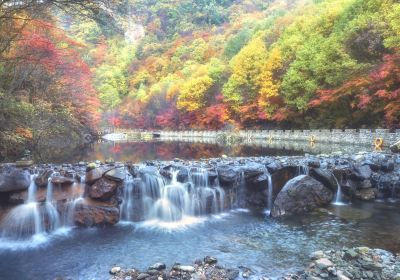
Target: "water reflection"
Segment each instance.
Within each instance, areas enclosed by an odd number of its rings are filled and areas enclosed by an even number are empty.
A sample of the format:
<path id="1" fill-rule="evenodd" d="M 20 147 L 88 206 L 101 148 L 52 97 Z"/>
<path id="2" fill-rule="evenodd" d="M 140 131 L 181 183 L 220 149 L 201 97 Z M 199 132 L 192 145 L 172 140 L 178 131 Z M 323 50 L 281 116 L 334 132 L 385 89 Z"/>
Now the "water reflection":
<path id="1" fill-rule="evenodd" d="M 373 147 L 362 145 L 345 145 L 328 143 L 315 143 L 311 144 L 305 141 L 272 141 L 258 139 L 258 140 L 245 141 L 234 145 L 226 145 L 219 143 L 214 139 L 200 138 L 189 138 L 187 139 L 168 139 L 147 141 L 135 142 L 115 142 L 101 141 L 81 147 L 67 153 L 60 151 L 43 149 L 41 150 L 33 151 L 36 162 L 69 163 L 81 161 L 92 161 L 99 160 L 103 161 L 111 158 L 117 161 L 126 161 L 139 162 L 149 160 L 171 160 L 175 158 L 186 159 L 190 160 L 204 158 L 219 157 L 223 155 L 231 156 L 235 157 L 240 156 L 289 156 L 309 154 L 319 154 L 323 153 L 327 154 L 336 152 L 347 153 L 354 153 L 362 151 L 372 151 Z"/>

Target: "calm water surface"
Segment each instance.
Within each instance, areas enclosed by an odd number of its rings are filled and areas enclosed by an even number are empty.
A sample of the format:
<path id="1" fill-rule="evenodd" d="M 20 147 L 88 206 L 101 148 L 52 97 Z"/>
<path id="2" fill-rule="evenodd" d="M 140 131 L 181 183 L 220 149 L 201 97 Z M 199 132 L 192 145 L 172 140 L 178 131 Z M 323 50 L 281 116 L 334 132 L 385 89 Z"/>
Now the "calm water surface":
<path id="1" fill-rule="evenodd" d="M 283 156 L 304 155 L 305 153 L 314 154 L 339 152 L 346 153 L 355 153 L 361 151 L 372 151 L 372 147 L 367 146 L 330 144 L 318 143 L 312 146 L 309 142 L 283 141 L 277 141 L 269 143 L 267 140 L 263 140 L 250 142 L 245 142 L 230 146 L 218 144 L 210 140 L 210 143 L 177 142 L 175 141 L 167 142 L 159 141 L 137 142 L 109 142 L 103 141 L 91 144 L 72 152 L 56 151 L 53 149 L 44 149 L 32 152 L 36 162 L 53 163 L 75 163 L 79 161 L 92 161 L 99 160 L 103 161 L 111 158 L 117 161 L 126 161 L 139 162 L 149 160 L 171 160 L 175 158 L 190 160 L 205 158 L 219 157 L 225 155 L 235 157 L 244 156 Z"/>
<path id="2" fill-rule="evenodd" d="M 232 267 L 247 266 L 261 274 L 275 277 L 287 272 L 301 269 L 308 259 L 309 254 L 315 250 L 340 248 L 344 246 L 367 246 L 400 252 L 400 204 L 386 203 L 369 203 L 344 206 L 331 206 L 325 211 L 294 219 L 276 220 L 268 218 L 261 214 L 238 210 L 200 220 L 190 225 L 167 230 L 145 224 L 120 224 L 114 227 L 102 229 L 75 229 L 63 236 L 54 237 L 39 248 L 0 249 L 0 279 L 53 279 L 57 277 L 65 277 L 69 279 L 109 279 L 108 270 L 114 265 L 143 269 L 156 262 L 161 261 L 171 265 L 176 261 L 183 263 L 191 263 L 196 259 L 209 255 L 217 257 L 222 264 Z"/>

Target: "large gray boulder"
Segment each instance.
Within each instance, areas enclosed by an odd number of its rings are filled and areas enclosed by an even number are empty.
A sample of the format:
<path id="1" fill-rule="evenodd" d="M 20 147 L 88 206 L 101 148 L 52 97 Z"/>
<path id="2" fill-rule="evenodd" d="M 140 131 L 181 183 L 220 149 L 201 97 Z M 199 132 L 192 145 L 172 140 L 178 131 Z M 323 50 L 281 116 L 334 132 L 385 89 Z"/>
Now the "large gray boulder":
<path id="1" fill-rule="evenodd" d="M 322 206 L 329 204 L 333 197 L 333 193 L 329 188 L 325 187 L 322 183 L 307 175 L 302 175 L 289 180 L 278 195 L 273 205 L 271 216 L 276 217 L 305 213 Z"/>
<path id="2" fill-rule="evenodd" d="M 31 182 L 31 180 L 29 172 L 25 170 L 13 167 L 6 167 L 0 170 L 0 192 L 15 192 L 22 191 L 28 189 L 29 186 Z"/>
<path id="3" fill-rule="evenodd" d="M 400 153 L 400 139 L 399 141 L 390 146 L 391 151 L 394 153 Z"/>

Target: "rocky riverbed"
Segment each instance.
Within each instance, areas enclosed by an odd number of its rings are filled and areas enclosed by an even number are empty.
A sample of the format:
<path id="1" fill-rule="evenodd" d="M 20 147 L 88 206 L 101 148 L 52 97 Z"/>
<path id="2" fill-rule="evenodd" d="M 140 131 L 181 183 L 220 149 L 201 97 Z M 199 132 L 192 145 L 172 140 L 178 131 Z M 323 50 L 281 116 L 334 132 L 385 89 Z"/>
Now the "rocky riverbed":
<path id="1" fill-rule="evenodd" d="M 160 197 L 160 190 L 151 189 L 161 181 L 170 182 L 174 176 L 181 189 L 189 194 L 193 193 L 195 184 L 205 185 L 207 192 L 200 190 L 198 198 L 204 201 L 201 211 L 195 210 L 194 215 L 206 214 L 233 208 L 243 207 L 263 210 L 269 208 L 273 217 L 302 214 L 327 205 L 335 201 L 340 192 L 340 199 L 347 202 L 359 200 L 368 201 L 400 198 L 400 159 L 397 154 L 387 153 L 360 153 L 355 155 L 345 155 L 341 154 L 293 157 L 219 158 L 195 161 L 185 161 L 178 159 L 171 161 L 152 161 L 141 163 L 96 162 L 58 165 L 46 164 L 21 168 L 11 164 L 3 164 L 0 168 L 0 199 L 1 211 L 0 218 L 6 216 L 14 207 L 34 201 L 41 207 L 48 209 L 50 202 L 61 216 L 69 216 L 69 223 L 81 226 L 100 226 L 117 224 L 121 218 L 129 217 L 132 222 L 146 219 L 146 210 L 143 204 L 143 195 Z M 47 217 L 43 227 L 49 227 L 50 214 Z M 127 209 L 127 196 L 131 205 Z"/>
<path id="2" fill-rule="evenodd" d="M 381 280 L 400 280 L 400 257 L 386 251 L 378 249 L 372 249 L 365 247 L 357 247 L 355 248 L 346 248 L 336 251 L 331 250 L 327 251 L 316 251 L 310 257 L 309 263 L 305 269 L 296 273 L 284 275 L 277 279 L 286 280 L 364 280 L 368 279 Z M 153 279 L 157 280 L 168 279 L 185 279 L 189 280 L 202 279 L 224 280 L 245 279 L 260 279 L 265 280 L 272 279 L 265 275 L 253 272 L 251 269 L 239 266 L 238 268 L 227 268 L 220 264 L 216 258 L 210 257 L 206 257 L 202 260 L 196 260 L 192 265 L 186 265 L 177 263 L 169 269 L 162 263 L 157 263 L 151 266 L 145 271 L 140 271 L 134 268 L 124 269 L 118 266 L 110 268 L 111 280 L 136 280 Z"/>

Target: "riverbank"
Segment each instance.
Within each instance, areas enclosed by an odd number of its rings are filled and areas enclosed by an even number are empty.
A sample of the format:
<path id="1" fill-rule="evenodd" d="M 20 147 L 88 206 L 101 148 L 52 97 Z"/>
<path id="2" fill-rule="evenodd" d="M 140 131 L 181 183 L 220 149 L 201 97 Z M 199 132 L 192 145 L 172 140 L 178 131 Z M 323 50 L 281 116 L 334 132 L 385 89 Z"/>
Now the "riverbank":
<path id="1" fill-rule="evenodd" d="M 317 251 L 311 254 L 309 262 L 305 269 L 296 273 L 290 273 L 274 279 L 289 280 L 318 280 L 322 279 L 335 280 L 362 280 L 367 279 L 400 280 L 400 256 L 380 249 L 371 249 L 367 247 L 357 247 L 355 248 L 344 248 L 340 250 Z M 173 279 L 181 279 L 185 280 L 196 279 L 231 280 L 238 279 L 261 279 L 266 280 L 271 279 L 267 275 L 259 274 L 246 267 L 240 266 L 237 268 L 227 268 L 218 263 L 217 258 L 207 256 L 203 259 L 196 260 L 193 264 L 187 265 L 176 263 L 169 270 L 164 263 L 157 263 L 151 266 L 145 271 L 141 271 L 133 268 L 129 269 L 122 269 L 121 267 L 115 266 L 110 269 L 111 279 L 116 280 Z"/>

